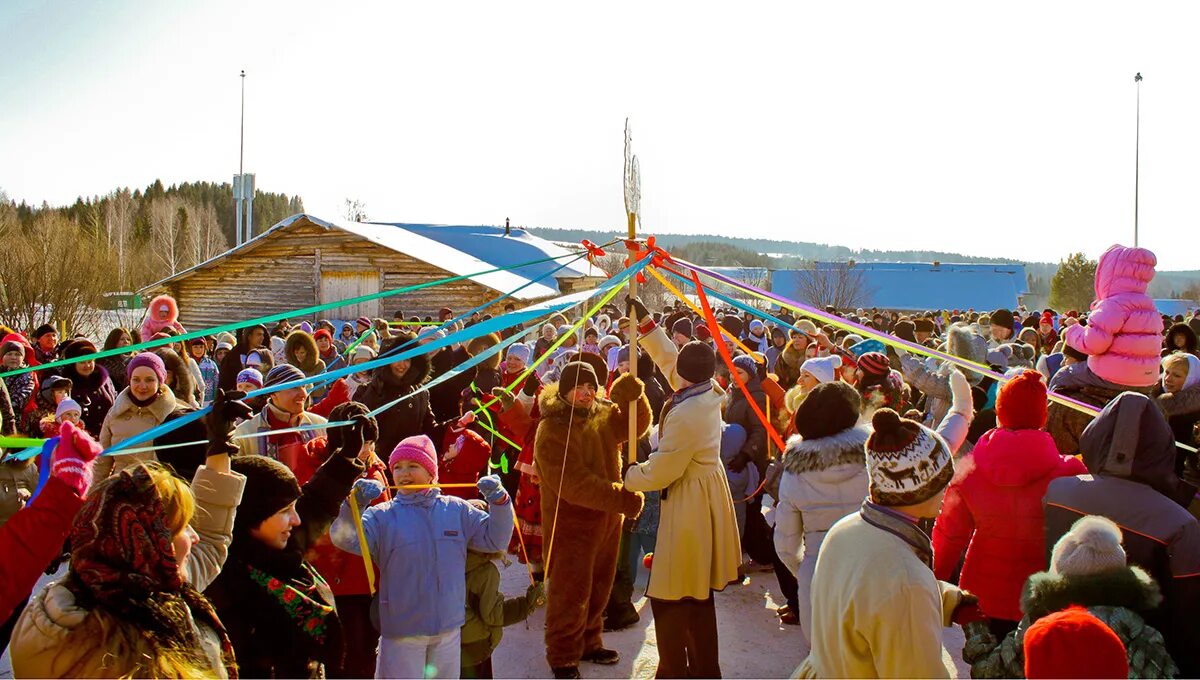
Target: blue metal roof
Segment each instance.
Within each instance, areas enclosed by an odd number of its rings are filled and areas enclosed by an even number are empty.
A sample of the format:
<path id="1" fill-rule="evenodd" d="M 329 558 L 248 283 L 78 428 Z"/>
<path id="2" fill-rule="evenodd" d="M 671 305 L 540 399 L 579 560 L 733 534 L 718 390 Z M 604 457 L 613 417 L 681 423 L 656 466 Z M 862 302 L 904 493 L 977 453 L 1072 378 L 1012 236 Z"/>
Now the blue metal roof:
<path id="1" fill-rule="evenodd" d="M 900 310 L 975 309 L 1017 308 L 1020 295 L 1028 293 L 1024 265 L 940 264 L 936 267 L 930 263 L 872 263 L 855 263 L 854 270 L 862 272 L 862 278 L 866 292 L 858 306 Z M 805 302 L 800 282 L 813 273 L 811 269 L 773 271 L 771 278 L 771 291 L 785 297 Z M 845 263 L 817 263 L 818 271 L 843 267 Z"/>
<path id="2" fill-rule="evenodd" d="M 1155 305 L 1160 314 L 1168 315 L 1173 317 L 1177 315 L 1185 315 L 1191 310 L 1197 307 L 1197 303 L 1191 300 L 1175 299 L 1154 299 Z"/>

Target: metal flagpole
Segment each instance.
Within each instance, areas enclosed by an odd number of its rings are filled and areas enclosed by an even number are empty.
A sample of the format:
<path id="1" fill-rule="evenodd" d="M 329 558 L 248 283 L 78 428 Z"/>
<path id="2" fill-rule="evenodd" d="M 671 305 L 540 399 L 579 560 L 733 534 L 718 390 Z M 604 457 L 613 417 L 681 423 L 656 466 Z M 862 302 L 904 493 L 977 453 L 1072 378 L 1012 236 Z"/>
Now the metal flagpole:
<path id="1" fill-rule="evenodd" d="M 1134 233 L 1134 247 L 1138 247 L 1139 227 L 1138 223 L 1139 211 L 1140 138 L 1140 85 L 1143 78 L 1139 72 L 1135 74 L 1136 94 L 1135 145 L 1135 210 Z"/>

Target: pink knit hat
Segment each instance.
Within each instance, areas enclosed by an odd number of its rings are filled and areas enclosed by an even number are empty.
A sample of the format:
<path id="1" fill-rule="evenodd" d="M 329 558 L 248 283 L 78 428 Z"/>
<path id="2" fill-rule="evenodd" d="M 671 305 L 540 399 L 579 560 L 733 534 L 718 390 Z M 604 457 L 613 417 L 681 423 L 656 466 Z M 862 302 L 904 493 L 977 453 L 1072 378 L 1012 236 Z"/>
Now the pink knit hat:
<path id="1" fill-rule="evenodd" d="M 429 437 L 424 435 L 419 435 L 406 438 L 399 442 L 390 455 L 388 462 L 389 469 L 394 468 L 399 461 L 413 461 L 421 465 L 430 475 L 434 483 L 438 481 L 438 467 L 437 454 L 433 443 Z"/>

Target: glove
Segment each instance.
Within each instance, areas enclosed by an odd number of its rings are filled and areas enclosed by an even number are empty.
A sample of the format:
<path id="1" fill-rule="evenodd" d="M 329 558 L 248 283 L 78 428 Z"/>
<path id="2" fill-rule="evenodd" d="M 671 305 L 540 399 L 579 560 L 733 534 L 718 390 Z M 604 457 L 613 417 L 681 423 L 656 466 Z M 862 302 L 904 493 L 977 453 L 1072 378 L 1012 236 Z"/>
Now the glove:
<path id="1" fill-rule="evenodd" d="M 977 597 L 966 591 L 962 591 L 961 599 L 954 609 L 951 616 L 951 621 L 956 624 L 963 627 L 974 622 L 981 621 L 986 621 L 988 617 L 979 606 Z"/>
<path id="2" fill-rule="evenodd" d="M 354 459 L 360 455 L 364 442 L 364 434 L 369 424 L 369 417 L 359 413 L 351 418 L 351 425 L 345 426 L 342 436 L 342 446 L 335 452 L 345 458 Z"/>
<path id="3" fill-rule="evenodd" d="M 240 400 L 246 396 L 244 392 L 217 389 L 211 411 L 205 418 L 205 425 L 208 443 L 205 455 L 235 455 L 239 450 L 233 443 L 230 436 L 237 420 L 249 418 L 253 413 L 252 409 Z"/>
<path id="4" fill-rule="evenodd" d="M 522 393 L 529 397 L 535 396 L 540 383 L 536 380 L 534 375 L 530 374 L 525 380 L 522 387 Z"/>
<path id="5" fill-rule="evenodd" d="M 546 605 L 546 599 L 544 587 L 543 583 L 533 583 L 527 589 L 526 593 L 527 609 L 531 613 L 536 609 Z"/>
<path id="6" fill-rule="evenodd" d="M 515 397 L 509 391 L 502 387 L 494 387 L 491 391 L 491 393 L 495 398 L 499 400 L 502 409 L 506 410 L 512 407 L 515 402 Z"/>
<path id="7" fill-rule="evenodd" d="M 509 497 L 502 485 L 499 477 L 495 475 L 488 475 L 477 480 L 477 487 L 484 498 L 490 505 L 503 505 L 508 503 Z"/>
<path id="8" fill-rule="evenodd" d="M 84 430 L 70 422 L 63 422 L 60 428 L 60 440 L 52 455 L 51 464 L 51 476 L 56 477 L 75 490 L 80 496 L 84 496 L 91 481 L 92 473 L 92 462 L 104 449 Z"/>
<path id="9" fill-rule="evenodd" d="M 475 415 L 473 411 L 468 411 L 459 418 L 455 425 L 459 428 L 464 428 L 475 422 Z"/>
<path id="10" fill-rule="evenodd" d="M 375 480 L 366 478 L 360 478 L 355 483 L 352 489 L 352 494 L 360 510 L 364 509 L 377 498 L 383 494 L 384 490 L 384 485 Z"/>
<path id="11" fill-rule="evenodd" d="M 628 305 L 633 307 L 636 313 L 636 317 L 634 325 L 640 324 L 642 320 L 651 315 L 648 309 L 638 297 L 634 296 L 626 296 L 626 301 Z"/>
<path id="12" fill-rule="evenodd" d="M 730 471 L 737 473 L 744 471 L 749 461 L 749 456 L 740 453 L 734 457 L 727 466 Z"/>

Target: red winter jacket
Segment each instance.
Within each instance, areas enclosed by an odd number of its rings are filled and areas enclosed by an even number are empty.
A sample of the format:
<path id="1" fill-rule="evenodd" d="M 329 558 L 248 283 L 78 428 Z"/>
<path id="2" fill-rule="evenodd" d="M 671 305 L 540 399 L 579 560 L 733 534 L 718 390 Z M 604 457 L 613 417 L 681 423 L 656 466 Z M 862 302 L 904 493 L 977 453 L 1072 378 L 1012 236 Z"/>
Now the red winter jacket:
<path id="1" fill-rule="evenodd" d="M 491 446 L 477 433 L 469 429 L 451 426 L 446 428 L 443 440 L 442 450 L 448 452 L 452 445 L 458 445 L 458 454 L 448 461 L 443 457 L 439 462 L 438 481 L 445 484 L 469 483 L 474 485 L 479 478 L 489 473 L 488 466 L 491 454 Z M 477 488 L 444 488 L 441 494 L 455 496 L 468 500 L 480 497 Z"/>
<path id="2" fill-rule="evenodd" d="M 1017 621 L 1023 616 L 1019 605 L 1022 586 L 1031 574 L 1046 569 L 1042 499 L 1051 480 L 1088 472 L 1077 458 L 1060 455 L 1050 435 L 1041 430 L 1012 430 L 996 428 L 980 437 L 973 451 L 960 461 L 954 478 L 947 489 L 944 504 L 933 530 L 934 572 L 939 580 L 950 580 L 965 549 L 967 553 L 958 585 L 977 596 L 982 609 L 989 617 Z"/>
<path id="3" fill-rule="evenodd" d="M 17 605 L 26 598 L 47 566 L 62 550 L 75 516 L 85 500 L 71 487 L 52 475 L 37 497 L 28 505 L 12 516 L 0 529 L 0 594 L 0 620 L 6 620 Z"/>

